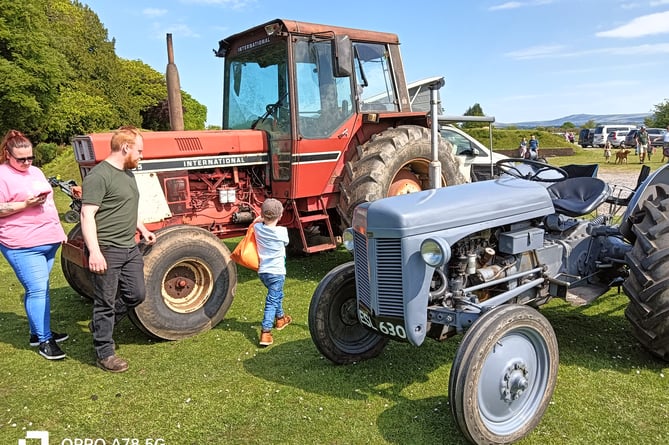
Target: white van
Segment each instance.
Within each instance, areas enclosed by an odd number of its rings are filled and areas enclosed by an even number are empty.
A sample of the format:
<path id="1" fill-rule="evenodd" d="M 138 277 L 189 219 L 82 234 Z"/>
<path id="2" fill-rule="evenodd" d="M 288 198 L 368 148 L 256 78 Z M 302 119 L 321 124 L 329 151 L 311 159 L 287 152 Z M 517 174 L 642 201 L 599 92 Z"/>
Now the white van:
<path id="1" fill-rule="evenodd" d="M 605 125 L 597 125 L 594 132 L 593 143 L 593 147 L 604 147 L 607 139 L 608 134 L 613 131 L 629 131 L 637 128 L 637 125 L 625 124 L 607 124 Z"/>

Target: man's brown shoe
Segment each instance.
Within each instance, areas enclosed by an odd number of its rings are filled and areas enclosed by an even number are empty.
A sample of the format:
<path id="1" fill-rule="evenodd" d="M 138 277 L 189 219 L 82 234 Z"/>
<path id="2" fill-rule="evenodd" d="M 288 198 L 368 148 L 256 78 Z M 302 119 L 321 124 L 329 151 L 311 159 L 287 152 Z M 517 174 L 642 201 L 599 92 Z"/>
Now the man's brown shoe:
<path id="1" fill-rule="evenodd" d="M 272 335 L 270 331 L 261 331 L 261 334 L 259 344 L 262 346 L 268 346 L 272 344 L 273 343 L 273 339 Z"/>
<path id="2" fill-rule="evenodd" d="M 277 330 L 281 330 L 285 328 L 286 326 L 292 322 L 292 318 L 288 315 L 284 315 L 283 317 L 277 318 L 275 323 L 275 327 Z"/>
<path id="3" fill-rule="evenodd" d="M 123 359 L 115 355 L 107 357 L 103 359 L 97 359 L 97 366 L 106 371 L 117 373 L 123 372 L 128 369 L 128 363 Z"/>

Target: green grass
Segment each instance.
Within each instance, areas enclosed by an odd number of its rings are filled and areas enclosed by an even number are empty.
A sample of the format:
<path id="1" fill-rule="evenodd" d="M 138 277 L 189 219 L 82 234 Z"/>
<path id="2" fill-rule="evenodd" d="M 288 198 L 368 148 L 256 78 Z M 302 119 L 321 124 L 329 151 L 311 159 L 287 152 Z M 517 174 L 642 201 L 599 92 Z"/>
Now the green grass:
<path id="1" fill-rule="evenodd" d="M 3 284 L 0 295 L 0 444 L 14 444 L 30 430 L 48 430 L 53 445 L 66 439 L 103 438 L 110 445 L 115 438 L 137 438 L 142 445 L 147 438 L 162 438 L 166 444 L 428 444 L 433 443 L 464 444 L 449 411 L 447 387 L 451 364 L 460 340 L 459 335 L 442 343 L 429 340 L 419 348 L 392 342 L 377 359 L 348 366 L 334 366 L 319 355 L 310 338 L 307 320 L 310 297 L 321 277 L 336 265 L 351 259 L 343 250 L 288 260 L 285 307 L 296 321 L 275 335 L 275 345 L 262 350 L 257 344 L 265 292 L 255 273 L 240 268 L 236 298 L 224 321 L 215 328 L 196 337 L 174 342 L 151 341 L 126 319 L 115 334 L 119 354 L 130 361 L 130 371 L 115 376 L 95 368 L 91 336 L 86 327 L 91 317 L 92 304 L 69 289 L 58 264 L 51 275 L 53 330 L 69 332 L 71 338 L 62 345 L 69 358 L 55 362 L 46 361 L 28 346 L 28 325 L 21 301 L 22 289 L 4 258 L 0 262 Z M 669 365 L 651 358 L 633 339 L 623 312 L 628 299 L 614 289 L 587 307 L 573 307 L 558 299 L 541 308 L 555 329 L 560 347 L 558 384 L 550 406 L 539 426 L 522 444 L 666 444 L 669 427 Z M 62 192 L 56 192 L 59 207 L 65 212 L 69 200 Z M 237 240 L 223 241 L 232 249 Z"/>

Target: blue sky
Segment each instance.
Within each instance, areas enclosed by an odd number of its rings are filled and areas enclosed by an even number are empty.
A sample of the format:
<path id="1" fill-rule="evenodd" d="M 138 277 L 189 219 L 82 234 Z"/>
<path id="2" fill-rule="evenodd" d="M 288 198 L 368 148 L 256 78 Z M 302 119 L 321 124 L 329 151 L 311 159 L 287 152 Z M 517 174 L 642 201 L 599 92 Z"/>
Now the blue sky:
<path id="1" fill-rule="evenodd" d="M 182 88 L 208 108 L 207 124 L 221 125 L 223 60 L 215 57 L 212 51 L 221 39 L 276 18 L 280 18 L 389 32 L 398 33 L 408 83 L 435 75 L 445 77 L 445 85 L 441 91 L 442 106 L 448 115 L 459 115 L 478 102 L 485 113 L 504 123 L 554 119 L 577 113 L 597 114 L 646 113 L 669 98 L 669 0 L 445 0 L 427 0 L 412 2 L 341 0 L 324 2 L 297 0 L 81 0 L 96 12 L 116 44 L 117 55 L 127 59 L 139 59 L 163 74 L 167 65 L 166 33 L 172 33 L 175 57 Z"/>

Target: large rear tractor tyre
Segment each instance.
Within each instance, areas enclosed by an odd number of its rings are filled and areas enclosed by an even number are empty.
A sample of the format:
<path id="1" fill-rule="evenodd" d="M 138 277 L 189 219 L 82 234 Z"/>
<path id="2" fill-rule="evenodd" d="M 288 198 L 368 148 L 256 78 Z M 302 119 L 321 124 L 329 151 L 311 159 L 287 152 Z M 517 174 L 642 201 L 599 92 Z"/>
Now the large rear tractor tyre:
<path id="1" fill-rule="evenodd" d="M 310 333 L 313 341 L 320 353 L 335 364 L 348 364 L 376 357 L 382 352 L 388 342 L 387 338 L 381 336 L 366 328 L 358 321 L 354 262 L 347 262 L 331 270 L 321 281 L 313 294 L 309 309 L 308 321 Z"/>
<path id="2" fill-rule="evenodd" d="M 350 226 L 354 208 L 361 203 L 397 195 L 423 190 L 429 188 L 429 167 L 432 157 L 430 128 L 406 125 L 388 129 L 372 138 L 359 147 L 345 166 L 340 187 L 341 191 L 338 210 L 346 227 Z M 451 144 L 439 137 L 439 159 L 442 171 L 441 185 L 453 185 L 467 182 L 466 178 L 460 173 L 458 161 L 453 157 Z"/>
<path id="3" fill-rule="evenodd" d="M 624 290 L 630 300 L 625 312 L 626 318 L 631 322 L 633 335 L 649 352 L 665 361 L 669 361 L 669 185 L 656 185 L 644 203 L 638 220 L 631 229 L 636 238 L 631 251 L 626 254 L 630 273 L 623 285 Z"/>
<path id="4" fill-rule="evenodd" d="M 94 295 L 94 291 L 91 272 L 87 269 L 83 268 L 68 260 L 61 254 L 61 266 L 63 274 L 67 282 L 74 291 L 86 298 L 92 300 Z M 76 224 L 68 234 L 68 241 L 80 243 L 83 247 L 83 237 L 80 224 Z"/>
<path id="5" fill-rule="evenodd" d="M 480 317 L 466 333 L 459 347 L 451 369 L 449 381 L 449 403 L 458 428 L 469 441 L 476 444 L 513 443 L 528 435 L 540 421 L 549 404 L 556 384 L 559 358 L 557 339 L 549 321 L 536 310 L 524 305 L 506 304 L 493 309 Z"/>
<path id="6" fill-rule="evenodd" d="M 221 321 L 232 304 L 237 282 L 236 265 L 230 258 L 230 252 L 220 240 L 206 230 L 191 226 L 173 226 L 157 233 L 157 241 L 153 246 L 143 246 L 146 289 L 146 298 L 144 302 L 132 310 L 130 315 L 134 323 L 143 331 L 152 337 L 168 340 L 176 340 L 192 336 L 211 329 Z"/>

